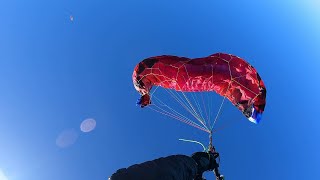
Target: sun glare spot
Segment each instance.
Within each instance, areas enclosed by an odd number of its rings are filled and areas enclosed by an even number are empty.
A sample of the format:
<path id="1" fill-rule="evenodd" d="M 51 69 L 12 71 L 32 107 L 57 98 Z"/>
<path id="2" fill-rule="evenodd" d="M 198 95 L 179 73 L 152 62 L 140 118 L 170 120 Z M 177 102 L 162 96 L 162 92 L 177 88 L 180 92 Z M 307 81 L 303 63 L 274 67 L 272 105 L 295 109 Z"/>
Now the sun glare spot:
<path id="1" fill-rule="evenodd" d="M 8 180 L 8 179 L 5 175 L 3 171 L 0 169 L 0 180 Z"/>
<path id="2" fill-rule="evenodd" d="M 80 126 L 80 129 L 81 131 L 86 133 L 91 131 L 95 129 L 96 125 L 96 121 L 92 118 L 87 118 L 89 119 L 85 119 L 84 122 L 83 120 Z"/>
<path id="3" fill-rule="evenodd" d="M 69 129 L 62 131 L 58 136 L 56 139 L 56 145 L 61 148 L 65 148 L 70 146 L 73 145 L 76 141 L 78 137 L 78 136 L 77 132 L 73 129 Z"/>

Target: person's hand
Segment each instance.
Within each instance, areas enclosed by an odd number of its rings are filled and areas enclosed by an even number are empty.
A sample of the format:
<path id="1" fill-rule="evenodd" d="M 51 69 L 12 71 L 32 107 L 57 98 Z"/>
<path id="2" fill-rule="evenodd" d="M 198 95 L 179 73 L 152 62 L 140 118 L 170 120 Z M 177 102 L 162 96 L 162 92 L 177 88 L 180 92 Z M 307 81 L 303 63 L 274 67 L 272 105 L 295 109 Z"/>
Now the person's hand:
<path id="1" fill-rule="evenodd" d="M 195 161 L 197 164 L 198 172 L 197 174 L 202 176 L 202 173 L 206 171 L 210 171 L 214 170 L 214 169 L 219 167 L 218 163 L 216 162 L 216 158 L 219 157 L 219 154 L 215 152 L 214 153 L 210 152 L 197 152 L 193 154 L 191 156 Z"/>

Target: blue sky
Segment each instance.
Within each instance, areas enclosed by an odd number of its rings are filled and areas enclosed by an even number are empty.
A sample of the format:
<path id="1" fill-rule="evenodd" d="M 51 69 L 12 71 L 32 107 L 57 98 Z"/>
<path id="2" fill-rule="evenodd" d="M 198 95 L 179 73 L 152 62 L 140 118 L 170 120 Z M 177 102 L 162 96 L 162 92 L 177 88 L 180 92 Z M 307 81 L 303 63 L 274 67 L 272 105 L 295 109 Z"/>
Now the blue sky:
<path id="1" fill-rule="evenodd" d="M 85 1 L 68 0 L 46 1 L 0 0 L 0 154 L 0 180 L 34 180 L 75 179 L 80 180 L 95 179 L 105 179 L 117 169 L 148 160 L 173 154 L 189 154 L 202 149 L 198 146 L 178 141 L 179 138 L 196 139 L 207 143 L 207 134 L 146 109 L 140 109 L 134 105 L 139 96 L 133 87 L 131 77 L 134 66 L 142 59 L 151 56 L 166 54 L 191 57 L 202 57 L 219 51 L 234 54 L 247 60 L 256 68 L 265 82 L 267 89 L 267 105 L 262 122 L 258 125 L 252 124 L 231 106 L 225 108 L 219 121 L 223 123 L 229 119 L 236 119 L 236 123 L 214 135 L 214 142 L 221 155 L 221 171 L 229 179 L 261 180 L 274 179 L 319 179 L 320 156 L 319 151 L 320 127 L 318 113 L 319 91 L 320 4 L 316 0 L 298 1 L 279 1 L 274 0 L 254 2 L 250 0 L 226 1 L 216 0 L 192 1 L 186 0 L 138 1 L 105 1 L 101 0 Z M 63 131 L 73 134 L 74 140 L 68 147 L 62 148 L 56 145 L 56 140 Z M 97 124 L 95 129 L 89 133 L 81 133 L 79 123 L 88 118 L 94 118 Z M 75 17 L 72 23 L 69 18 L 70 14 Z"/>

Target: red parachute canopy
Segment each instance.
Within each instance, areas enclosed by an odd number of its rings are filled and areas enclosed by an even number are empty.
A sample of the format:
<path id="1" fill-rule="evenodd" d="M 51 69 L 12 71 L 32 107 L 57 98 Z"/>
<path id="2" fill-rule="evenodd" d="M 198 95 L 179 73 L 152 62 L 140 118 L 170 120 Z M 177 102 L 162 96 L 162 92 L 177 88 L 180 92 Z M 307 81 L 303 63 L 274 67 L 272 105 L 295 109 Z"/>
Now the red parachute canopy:
<path id="1" fill-rule="evenodd" d="M 217 53 L 207 57 L 191 59 L 183 57 L 165 55 L 152 57 L 145 59 L 136 65 L 132 76 L 135 89 L 141 94 L 141 98 L 138 103 L 142 108 L 151 104 L 150 95 L 150 91 L 153 86 L 159 86 L 166 88 L 173 89 L 177 91 L 188 92 L 213 91 L 222 96 L 224 96 L 235 106 L 251 121 L 255 123 L 258 123 L 264 110 L 266 102 L 266 89 L 264 84 L 256 70 L 248 63 L 244 60 L 236 56 L 222 53 Z"/>

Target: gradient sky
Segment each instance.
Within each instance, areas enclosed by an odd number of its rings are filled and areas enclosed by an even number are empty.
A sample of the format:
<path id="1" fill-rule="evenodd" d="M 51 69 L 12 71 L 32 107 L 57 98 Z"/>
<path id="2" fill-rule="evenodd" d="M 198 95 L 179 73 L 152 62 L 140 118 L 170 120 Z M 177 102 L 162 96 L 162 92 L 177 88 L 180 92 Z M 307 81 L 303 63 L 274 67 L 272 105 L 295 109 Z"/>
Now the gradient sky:
<path id="1" fill-rule="evenodd" d="M 135 102 L 139 96 L 133 87 L 131 77 L 134 66 L 145 57 L 166 54 L 184 56 L 193 58 L 206 56 L 218 52 L 230 53 L 244 58 L 256 68 L 265 82 L 267 89 L 267 105 L 263 119 L 259 125 L 255 125 L 246 120 L 235 108 L 227 105 L 221 116 L 220 123 L 233 119 L 237 122 L 214 135 L 214 142 L 221 155 L 221 171 L 229 180 L 310 179 L 320 179 L 320 124 L 318 115 L 319 111 L 320 68 L 320 3 L 315 0 L 284 0 L 280 2 L 276 0 L 257 1 L 247 0 L 224 1 L 220 0 L 163 0 L 159 1 L 143 0 L 128 1 L 120 0 L 94 0 L 88 1 L 66 0 L 45 1 L 35 0 L 0 0 L 0 176 L 0 180 L 96 180 L 105 179 L 119 168 L 173 154 L 191 154 L 202 149 L 198 145 L 178 141 L 179 138 L 196 139 L 206 143 L 208 138 L 205 133 L 149 110 L 136 107 Z M 96 127 L 92 132 L 83 133 L 80 129 L 81 121 L 92 117 L 96 122 Z M 65 144 L 59 146 L 59 137 Z M 74 21 L 70 21 L 70 15 L 74 16 Z M 210 172 L 206 177 L 213 178 Z"/>

